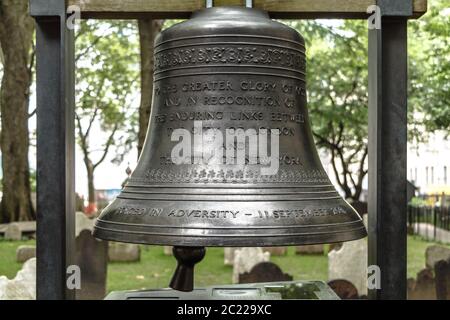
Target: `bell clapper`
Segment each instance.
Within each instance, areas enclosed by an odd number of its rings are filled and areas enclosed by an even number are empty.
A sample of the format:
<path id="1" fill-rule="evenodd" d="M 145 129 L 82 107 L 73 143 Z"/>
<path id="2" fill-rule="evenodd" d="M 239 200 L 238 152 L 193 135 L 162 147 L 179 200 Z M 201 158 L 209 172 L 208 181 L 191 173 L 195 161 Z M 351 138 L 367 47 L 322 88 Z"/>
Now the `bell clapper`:
<path id="1" fill-rule="evenodd" d="M 180 291 L 188 292 L 193 290 L 194 284 L 194 268 L 195 264 L 201 261 L 204 257 L 206 252 L 205 247 L 189 247 L 173 246 L 173 256 L 177 259 L 178 263 L 177 267 L 169 285 L 172 289 Z"/>

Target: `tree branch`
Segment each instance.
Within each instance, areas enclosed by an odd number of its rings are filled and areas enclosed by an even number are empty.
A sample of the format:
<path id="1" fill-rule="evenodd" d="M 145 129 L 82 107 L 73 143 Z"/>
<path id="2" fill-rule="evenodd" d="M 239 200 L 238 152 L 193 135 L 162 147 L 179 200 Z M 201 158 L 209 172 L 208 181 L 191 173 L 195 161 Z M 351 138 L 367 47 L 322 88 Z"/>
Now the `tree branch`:
<path id="1" fill-rule="evenodd" d="M 356 186 L 355 184 L 355 195 L 354 193 L 355 200 L 358 200 L 360 196 L 362 189 L 362 184 L 363 180 L 366 175 L 368 171 L 369 170 L 364 170 L 365 160 L 367 158 L 368 154 L 368 149 L 367 144 L 364 149 L 364 152 L 360 160 L 359 171 L 358 178 L 358 182 Z"/>
<path id="2" fill-rule="evenodd" d="M 327 146 L 331 149 L 335 149 L 339 147 L 338 146 L 332 142 L 329 141 L 324 137 L 313 131 L 313 135 L 319 140 L 318 143 L 318 144 L 323 146 Z"/>
<path id="3" fill-rule="evenodd" d="M 93 124 L 98 113 L 99 108 L 96 106 L 94 109 L 93 115 L 92 116 L 89 122 L 88 127 L 86 130 L 85 135 L 86 137 L 89 136 L 90 131 Z"/>
<path id="4" fill-rule="evenodd" d="M 343 175 L 343 184 L 346 186 L 343 188 L 346 193 L 347 198 L 348 197 L 351 196 L 351 191 L 349 187 L 348 186 L 348 180 L 347 176 L 349 175 L 350 179 L 352 179 L 351 174 L 349 174 L 348 166 L 343 155 L 343 151 L 341 147 L 336 149 L 337 153 L 338 153 L 338 157 L 340 160 L 343 172 L 342 177 Z"/>
<path id="5" fill-rule="evenodd" d="M 78 114 L 75 113 L 76 123 L 77 123 L 78 133 L 80 140 L 80 146 L 83 152 L 85 158 L 87 158 L 89 154 L 89 152 L 86 139 L 87 139 L 87 137 L 83 132 L 81 121 L 81 119 Z"/>
<path id="6" fill-rule="evenodd" d="M 94 169 L 104 161 L 109 151 L 110 146 L 113 144 L 114 140 L 114 136 L 116 132 L 118 130 L 118 126 L 117 122 L 114 126 L 113 130 L 107 141 L 105 145 L 104 151 L 102 156 L 93 166 Z"/>
<path id="7" fill-rule="evenodd" d="M 352 87 L 350 91 L 346 94 L 343 101 L 343 103 L 344 107 L 347 103 L 348 98 L 353 94 L 356 89 L 358 85 L 358 83 L 357 79 L 359 78 L 360 70 L 361 69 L 357 69 L 355 75 L 355 77 L 352 83 Z"/>
<path id="8" fill-rule="evenodd" d="M 88 46 L 82 51 L 75 56 L 75 62 L 78 62 L 81 57 L 82 57 L 88 53 L 100 40 L 100 39 L 104 38 L 104 35 L 96 37 L 92 42 L 91 42 L 89 46 Z M 79 34 L 81 34 L 80 32 Z"/>
<path id="9" fill-rule="evenodd" d="M 335 150 L 331 150 L 331 162 L 334 174 L 335 174 L 336 179 L 338 183 L 341 188 L 345 188 L 343 186 L 343 182 L 341 180 L 340 175 L 337 169 L 335 161 Z"/>

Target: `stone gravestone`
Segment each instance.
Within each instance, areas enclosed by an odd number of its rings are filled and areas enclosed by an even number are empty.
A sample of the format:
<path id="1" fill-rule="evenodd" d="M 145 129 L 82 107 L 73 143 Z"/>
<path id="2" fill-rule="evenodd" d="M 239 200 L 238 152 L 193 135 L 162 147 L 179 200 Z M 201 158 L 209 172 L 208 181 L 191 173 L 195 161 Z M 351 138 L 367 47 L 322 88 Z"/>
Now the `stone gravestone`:
<path id="1" fill-rule="evenodd" d="M 36 228 L 36 221 L 22 221 L 20 222 L 15 222 L 8 224 L 3 224 L 0 228 L 0 232 L 4 233 L 4 239 L 17 241 L 22 240 L 23 237 L 31 238 L 35 238 Z"/>
<path id="2" fill-rule="evenodd" d="M 361 239 L 359 240 L 346 242 L 339 250 L 333 250 L 328 253 L 328 277 L 330 280 L 343 279 L 347 280 L 355 286 L 359 294 L 363 295 L 367 295 L 367 239 Z"/>
<path id="3" fill-rule="evenodd" d="M 283 256 L 287 254 L 287 247 L 283 247 L 279 246 L 277 247 L 263 247 L 263 251 L 265 252 L 269 252 L 271 255 L 272 256 Z"/>
<path id="4" fill-rule="evenodd" d="M 434 267 L 435 272 L 436 294 L 436 298 L 439 300 L 450 300 L 450 258 L 446 260 L 441 260 L 437 262 Z"/>
<path id="5" fill-rule="evenodd" d="M 450 249 L 446 247 L 437 245 L 431 245 L 433 246 L 428 246 L 425 253 L 426 265 L 429 268 L 434 268 L 437 262 L 442 260 L 447 261 L 450 257 Z"/>
<path id="6" fill-rule="evenodd" d="M 81 272 L 81 289 L 76 291 L 76 299 L 79 300 L 103 299 L 106 293 L 106 282 L 108 254 L 108 242 L 93 237 L 92 234 L 95 220 L 88 217 L 82 212 L 76 212 L 75 225 L 76 241 L 75 245 L 76 249 L 75 255 L 76 263 L 80 268 Z"/>
<path id="7" fill-rule="evenodd" d="M 235 252 L 238 250 L 242 248 L 234 247 L 225 247 L 224 250 L 224 265 L 231 266 L 235 265 L 234 264 Z"/>
<path id="8" fill-rule="evenodd" d="M 268 262 L 270 259 L 270 253 L 266 252 L 263 252 L 262 248 L 258 247 L 254 247 L 250 248 L 242 248 L 236 251 L 235 254 L 233 268 L 233 273 L 232 282 L 236 284 L 239 282 L 239 275 L 248 272 L 250 272 L 253 267 L 257 264 L 261 262 Z"/>
<path id="9" fill-rule="evenodd" d="M 328 252 L 332 250 L 336 250 L 336 251 L 340 249 L 342 247 L 343 243 L 344 242 L 339 242 L 337 243 L 333 243 L 329 244 Z"/>
<path id="10" fill-rule="evenodd" d="M 168 256 L 172 256 L 173 254 L 172 249 L 174 248 L 171 246 L 164 246 L 163 245 L 164 255 Z"/>
<path id="11" fill-rule="evenodd" d="M 323 255 L 324 253 L 324 245 L 322 244 L 318 244 L 316 245 L 308 245 L 296 246 L 296 254 L 314 254 Z"/>
<path id="12" fill-rule="evenodd" d="M 83 230 L 88 230 L 93 231 L 95 219 L 92 219 L 82 212 L 78 211 L 75 214 L 75 234 L 76 238 Z"/>
<path id="13" fill-rule="evenodd" d="M 15 278 L 11 280 L 4 276 L 0 276 L 0 300 L 36 300 L 36 258 L 32 258 L 25 262 L 21 270 L 17 274 Z"/>
<path id="14" fill-rule="evenodd" d="M 36 248 L 35 246 L 27 245 L 22 245 L 18 247 L 16 251 L 16 261 L 20 263 L 22 263 L 36 256 Z"/>
<path id="15" fill-rule="evenodd" d="M 356 288 L 359 295 L 367 295 L 367 272 L 368 256 L 367 239 L 365 238 L 358 240 L 343 243 L 339 250 L 331 250 L 328 254 L 328 280 L 344 279 L 353 284 Z M 367 215 L 364 215 L 364 222 L 367 228 Z"/>
<path id="16" fill-rule="evenodd" d="M 417 279 L 411 279 L 413 278 L 408 279 L 407 284 L 407 296 L 409 300 L 436 300 L 436 292 L 435 281 L 432 270 L 430 268 L 426 268 L 422 270 L 417 274 Z"/>
<path id="17" fill-rule="evenodd" d="M 6 228 L 4 236 L 5 239 L 8 240 L 18 241 L 22 239 L 22 231 L 19 224 L 17 223 L 10 223 Z"/>
<path id="18" fill-rule="evenodd" d="M 94 238 L 90 230 L 84 229 L 76 238 L 76 263 L 79 267 L 81 271 L 81 289 L 76 291 L 76 300 L 99 300 L 104 298 L 106 293 L 107 258 L 108 242 Z"/>
<path id="19" fill-rule="evenodd" d="M 344 279 L 335 279 L 337 280 L 332 280 L 328 282 L 328 284 L 333 291 L 343 300 L 348 299 L 358 299 L 359 295 L 357 290 L 355 286 L 349 281 Z"/>
<path id="20" fill-rule="evenodd" d="M 140 253 L 141 253 L 139 245 L 130 243 L 110 242 L 109 245 L 108 256 L 110 262 L 136 262 L 140 261 Z"/>
<path id="21" fill-rule="evenodd" d="M 279 266 L 274 263 L 270 262 L 262 262 L 257 264 L 252 268 L 250 272 L 247 272 L 239 275 L 239 284 L 246 283 L 274 282 L 285 281 L 291 281 L 294 279 L 291 275 L 284 273 Z"/>

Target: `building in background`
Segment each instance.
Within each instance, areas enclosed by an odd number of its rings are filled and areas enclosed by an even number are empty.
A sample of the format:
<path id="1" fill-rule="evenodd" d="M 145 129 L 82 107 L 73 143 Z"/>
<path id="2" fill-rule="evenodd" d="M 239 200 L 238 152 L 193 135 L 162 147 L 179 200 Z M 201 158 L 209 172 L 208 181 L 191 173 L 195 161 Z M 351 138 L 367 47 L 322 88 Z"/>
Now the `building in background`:
<path id="1" fill-rule="evenodd" d="M 432 202 L 439 202 L 442 195 L 450 196 L 450 140 L 441 133 L 437 133 L 430 137 L 428 143 L 424 143 L 408 146 L 408 158 L 407 169 L 408 178 L 416 187 L 420 196 L 427 198 Z"/>
<path id="2" fill-rule="evenodd" d="M 450 140 L 442 133 L 436 133 L 430 137 L 427 143 L 414 144 L 408 143 L 407 166 L 407 179 L 413 184 L 408 187 L 415 189 L 415 194 L 430 201 L 431 205 L 442 202 L 442 194 L 446 195 L 447 203 L 450 201 Z M 329 153 L 322 149 L 319 152 L 321 161 L 331 181 L 335 186 L 339 190 L 330 160 L 331 160 Z M 368 175 L 366 175 L 363 184 L 363 190 L 360 201 L 367 202 Z"/>

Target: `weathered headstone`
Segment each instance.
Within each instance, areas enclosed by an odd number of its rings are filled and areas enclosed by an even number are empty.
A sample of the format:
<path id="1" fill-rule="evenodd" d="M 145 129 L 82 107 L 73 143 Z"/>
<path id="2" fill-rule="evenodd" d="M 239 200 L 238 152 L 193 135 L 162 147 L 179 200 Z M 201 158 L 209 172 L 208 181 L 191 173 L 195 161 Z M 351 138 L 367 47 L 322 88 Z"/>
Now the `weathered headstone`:
<path id="1" fill-rule="evenodd" d="M 135 244 L 129 243 L 109 242 L 108 256 L 110 262 L 135 262 L 140 261 L 140 249 L 139 245 Z"/>
<path id="2" fill-rule="evenodd" d="M 349 299 L 358 299 L 359 295 L 357 289 L 350 281 L 343 279 L 335 279 L 337 280 L 332 280 L 327 283 L 330 287 L 339 297 L 340 298 L 344 300 Z"/>
<path id="3" fill-rule="evenodd" d="M 4 276 L 0 276 L 0 300 L 32 300 L 36 299 L 36 258 L 32 258 L 25 262 L 21 270 L 17 274 L 15 278 L 11 280 Z"/>
<path id="4" fill-rule="evenodd" d="M 328 275 L 330 280 L 343 279 L 347 280 L 355 286 L 359 294 L 363 295 L 367 295 L 367 239 L 362 239 L 360 240 L 345 242 L 339 250 L 333 250 L 328 253 Z"/>
<path id="5" fill-rule="evenodd" d="M 79 267 L 81 271 L 81 289 L 76 290 L 76 300 L 95 300 L 104 299 L 106 292 L 106 286 L 108 242 L 94 238 L 90 230 L 84 229 L 76 238 L 76 263 Z"/>
<path id="6" fill-rule="evenodd" d="M 76 249 L 75 258 L 76 264 L 80 267 L 81 275 L 81 289 L 76 291 L 76 299 L 81 300 L 88 300 L 103 299 L 106 293 L 106 283 L 108 252 L 108 242 L 97 239 L 92 236 L 92 233 L 95 221 L 87 216 L 82 212 L 76 212 L 75 221 L 75 227 L 76 241 L 75 245 Z"/>
<path id="7" fill-rule="evenodd" d="M 233 266 L 234 262 L 235 254 L 237 250 L 242 249 L 238 247 L 225 247 L 224 250 L 224 265 L 231 266 Z"/>
<path id="8" fill-rule="evenodd" d="M 271 255 L 272 256 L 283 256 L 287 254 L 287 247 L 263 247 L 263 251 L 265 252 L 269 252 Z"/>
<path id="9" fill-rule="evenodd" d="M 32 258 L 36 257 L 36 248 L 35 246 L 27 245 L 22 245 L 18 247 L 16 251 L 16 261 L 20 263 L 22 263 Z"/>
<path id="10" fill-rule="evenodd" d="M 254 247 L 250 248 L 242 248 L 236 251 L 233 264 L 233 272 L 232 283 L 239 283 L 239 275 L 246 272 L 250 272 L 253 267 L 257 264 L 261 262 L 268 262 L 270 259 L 270 253 L 266 252 L 263 252 L 262 248 L 258 247 Z"/>
<path id="11" fill-rule="evenodd" d="M 318 244 L 316 245 L 308 245 L 296 246 L 296 254 L 318 254 L 323 255 L 324 253 L 324 248 L 323 244 Z"/>
<path id="12" fill-rule="evenodd" d="M 17 223 L 11 223 L 6 227 L 4 237 L 7 241 L 8 240 L 18 241 L 22 239 L 22 231 L 19 224 Z"/>
<path id="13" fill-rule="evenodd" d="M 427 246 L 425 253 L 426 265 L 429 268 L 434 268 L 437 262 L 442 260 L 447 261 L 450 257 L 450 249 L 446 247 L 437 245 Z"/>
<path id="14" fill-rule="evenodd" d="M 339 250 L 331 250 L 328 254 L 328 280 L 344 279 L 353 284 L 356 288 L 359 295 L 367 295 L 367 270 L 368 258 L 367 238 L 343 243 Z M 364 222 L 367 227 L 367 215 L 364 215 Z"/>
<path id="15" fill-rule="evenodd" d="M 435 274 L 436 290 L 436 298 L 439 300 L 450 300 L 450 258 L 445 261 L 441 260 L 436 263 L 434 267 Z"/>
<path id="16" fill-rule="evenodd" d="M 75 215 L 75 234 L 76 238 L 83 230 L 88 230 L 92 232 L 94 227 L 95 219 L 92 219 L 82 212 L 76 212 Z"/>
<path id="17" fill-rule="evenodd" d="M 292 281 L 293 277 L 288 274 L 283 272 L 279 266 L 274 263 L 270 262 L 262 262 L 257 264 L 252 268 L 250 272 L 246 272 L 239 275 L 239 283 L 252 283 L 269 282 L 288 281 Z"/>
<path id="18" fill-rule="evenodd" d="M 337 251 L 338 250 L 342 247 L 343 243 L 341 242 L 336 242 L 338 243 L 333 243 L 329 244 L 329 246 L 328 251 L 335 250 Z"/>
<path id="19" fill-rule="evenodd" d="M 164 255 L 168 256 L 172 256 L 173 254 L 172 249 L 174 248 L 171 246 L 165 246 L 163 247 L 164 253 Z"/>
<path id="20" fill-rule="evenodd" d="M 36 221 L 19 221 L 21 222 L 16 222 L 5 224 L 0 225 L 0 233 L 4 235 L 5 239 L 18 241 L 22 239 L 23 237 L 34 238 L 36 231 Z"/>
<path id="21" fill-rule="evenodd" d="M 417 274 L 417 279 L 408 279 L 407 284 L 407 296 L 409 300 L 436 300 L 436 293 L 435 280 L 433 274 L 432 269 L 426 268 L 422 270 Z"/>

